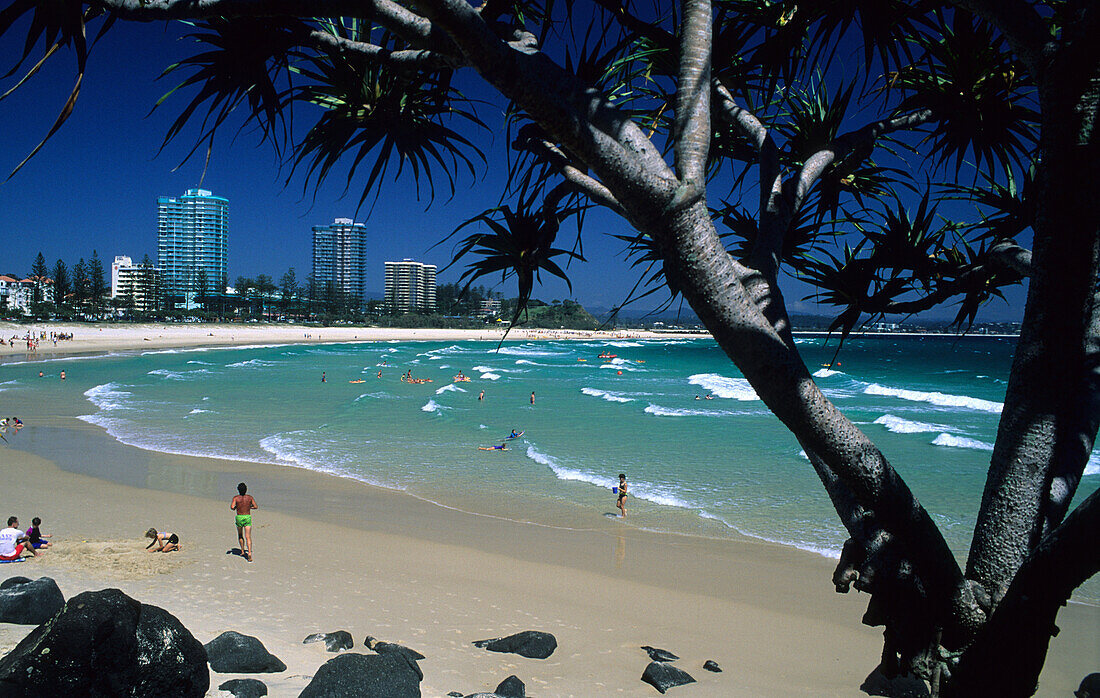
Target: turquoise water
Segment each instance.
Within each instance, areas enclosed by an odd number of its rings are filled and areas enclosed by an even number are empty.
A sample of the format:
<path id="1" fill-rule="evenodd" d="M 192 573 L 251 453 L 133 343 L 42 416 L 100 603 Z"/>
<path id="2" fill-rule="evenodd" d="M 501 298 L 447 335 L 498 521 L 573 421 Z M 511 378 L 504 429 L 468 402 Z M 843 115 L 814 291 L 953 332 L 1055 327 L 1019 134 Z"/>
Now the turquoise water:
<path id="1" fill-rule="evenodd" d="M 84 418 L 128 444 L 159 451 L 231 458 L 319 470 L 402 491 L 450 506 L 557 525 L 563 517 L 583 527 L 614 511 L 611 489 L 622 471 L 630 481 L 629 525 L 696 535 L 758 537 L 835 557 L 846 537 L 797 441 L 769 413 L 740 374 L 710 339 L 507 343 L 497 352 L 495 342 L 406 342 L 158 351 L 80 360 L 0 365 L 0 391 L 82 390 L 87 400 Z M 934 517 L 957 555 L 965 556 L 995 436 L 1014 339 L 876 336 L 849 340 L 834 367 L 818 369 L 814 376 L 826 394 L 873 438 Z M 836 345 L 805 336 L 797 341 L 810 367 L 831 362 Z M 1089 466 L 1077 500 L 1100 486 L 1100 470 L 1095 459 Z M 503 452 L 480 451 L 477 447 L 499 444 L 512 428 L 526 432 Z M 65 368 L 69 380 L 40 382 L 36 373 L 44 367 L 50 376 Z M 410 384 L 399 379 L 408 370 L 432 383 Z M 451 382 L 459 371 L 473 380 Z"/>

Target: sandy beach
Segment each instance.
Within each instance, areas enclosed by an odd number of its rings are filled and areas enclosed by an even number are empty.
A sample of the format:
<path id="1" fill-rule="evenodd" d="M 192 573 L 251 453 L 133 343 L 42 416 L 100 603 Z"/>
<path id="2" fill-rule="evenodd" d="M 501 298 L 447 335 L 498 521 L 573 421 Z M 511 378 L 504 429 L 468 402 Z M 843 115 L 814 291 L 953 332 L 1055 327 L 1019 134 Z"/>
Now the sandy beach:
<path id="1" fill-rule="evenodd" d="M 273 696 L 296 696 L 330 655 L 321 644 L 301 644 L 309 633 L 348 630 L 361 652 L 365 636 L 406 645 L 424 654 L 423 696 L 490 691 L 510 674 L 518 675 L 533 696 L 655 696 L 657 691 L 638 679 L 649 660 L 639 646 L 650 645 L 673 651 L 697 683 L 671 690 L 674 696 L 857 696 L 881 649 L 881 630 L 859 624 L 868 597 L 832 592 L 833 560 L 755 539 L 723 540 L 655 533 L 605 517 L 551 527 L 439 506 L 408 495 L 304 469 L 152 452 L 122 445 L 98 427 L 76 419 L 89 405 L 36 401 L 24 393 L 0 396 L 0 412 L 19 415 L 27 426 L 0 446 L 5 472 L 5 508 L 25 522 L 39 515 L 55 546 L 37 559 L 0 569 L 0 578 L 50 576 L 68 597 L 85 590 L 112 587 L 175 614 L 203 644 L 227 629 L 256 636 L 289 667 L 280 674 L 258 675 Z M 74 333 L 72 341 L 41 340 L 36 357 L 216 345 L 431 339 L 500 339 L 498 331 L 468 331 L 157 324 L 135 326 L 41 325 L 37 331 Z M 1060 634 L 1053 641 L 1037 695 L 1069 696 L 1083 676 L 1100 668 L 1100 608 L 1073 603 L 1059 614 Z M 488 652 L 470 643 L 530 629 L 554 633 L 559 649 L 546 661 Z M 242 480 L 261 505 L 254 517 L 255 562 L 226 553 L 237 544 L 229 501 Z M 145 553 L 142 533 L 150 526 L 179 533 L 183 550 L 172 554 Z M 11 649 L 31 628 L 0 623 L 0 651 Z M 0 348 L 0 361 L 35 360 L 20 343 Z M 0 337 L 24 336 L 27 326 L 0 325 Z M 211 696 L 226 681 L 239 675 L 211 673 Z M 725 671 L 715 674 L 700 667 L 712 659 Z M 545 338 L 539 331 L 519 330 L 511 336 Z"/>

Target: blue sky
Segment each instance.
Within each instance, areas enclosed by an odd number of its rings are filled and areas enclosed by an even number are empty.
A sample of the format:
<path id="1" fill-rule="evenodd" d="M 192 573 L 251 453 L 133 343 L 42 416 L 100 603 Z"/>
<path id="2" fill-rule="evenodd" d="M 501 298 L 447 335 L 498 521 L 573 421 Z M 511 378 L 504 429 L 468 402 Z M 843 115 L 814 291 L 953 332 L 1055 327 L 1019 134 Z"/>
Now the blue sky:
<path id="1" fill-rule="evenodd" d="M 157 78 L 164 67 L 187 55 L 191 47 L 162 25 L 134 25 L 120 22 L 93 48 L 76 110 L 66 124 L 20 172 L 0 186 L 0 222 L 4 243 L 0 250 L 0 273 L 27 273 L 36 254 L 41 251 L 51 266 L 60 257 L 70 266 L 95 250 L 106 263 L 119 254 L 156 257 L 156 198 L 199 186 L 204 162 L 201 152 L 176 170 L 192 143 L 195 130 L 189 130 L 158 154 L 165 132 L 189 98 L 176 96 L 151 114 L 152 105 L 182 77 Z M 343 197 L 344 171 L 336 170 L 324 186 L 303 192 L 303 179 L 298 175 L 287 185 L 274 152 L 252 132 L 237 133 L 231 127 L 221 132 L 201 186 L 230 200 L 229 279 L 266 273 L 277 279 L 291 266 L 302 281 L 310 272 L 310 227 L 354 214 L 360 192 L 354 189 Z M 408 257 L 442 266 L 449 262 L 450 246 L 430 247 L 461 222 L 498 202 L 505 144 L 498 111 L 486 104 L 477 113 L 495 131 L 479 136 L 489 164 L 479 172 L 480 179 L 460 178 L 457 195 L 447 203 L 445 190 L 427 211 L 427 200 L 417 201 L 411 179 L 387 181 L 368 220 L 366 205 L 356 220 L 366 222 L 369 229 L 367 289 L 381 291 L 384 261 Z M 75 58 L 66 52 L 52 57 L 38 74 L 0 104 L 4 137 L 0 142 L 0 177 L 7 175 L 46 134 L 75 81 Z M 615 216 L 598 210 L 587 217 L 583 248 L 589 261 L 570 267 L 573 293 L 551 276 L 534 295 L 545 300 L 572 297 L 589 306 L 613 306 L 625 297 L 638 277 L 623 256 L 623 244 L 609 235 L 628 233 L 630 228 Z M 24 35 L 19 25 L 0 41 L 0 65 L 5 71 L 17 59 Z M 787 282 L 784 290 L 791 312 L 818 312 L 814 306 L 799 300 L 810 292 L 804 285 Z M 1016 319 L 1022 312 L 1022 293 L 1013 293 L 1011 306 L 998 302 L 983 319 Z M 440 283 L 457 280 L 460 269 L 440 275 Z M 564 227 L 558 245 L 570 245 L 569 230 Z M 500 289 L 507 297 L 516 294 L 511 281 Z M 14 85 L 15 77 L 0 82 L 0 92 Z"/>

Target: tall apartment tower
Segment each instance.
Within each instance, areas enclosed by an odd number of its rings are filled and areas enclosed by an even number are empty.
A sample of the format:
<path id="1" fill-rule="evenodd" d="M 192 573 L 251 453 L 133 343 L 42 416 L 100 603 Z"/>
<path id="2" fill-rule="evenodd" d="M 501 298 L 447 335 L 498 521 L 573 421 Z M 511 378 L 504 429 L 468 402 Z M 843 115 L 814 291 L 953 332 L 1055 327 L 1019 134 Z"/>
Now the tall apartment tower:
<path id="1" fill-rule="evenodd" d="M 177 197 L 158 197 L 158 263 L 162 276 L 163 291 L 166 296 L 182 296 L 186 305 L 201 293 L 224 293 L 227 282 L 228 200 L 203 189 L 188 189 L 184 195 Z M 205 287 L 199 287 L 205 277 Z"/>
<path id="2" fill-rule="evenodd" d="M 336 218 L 332 225 L 312 227 L 312 272 L 316 290 L 324 295 L 330 288 L 346 298 L 355 298 L 360 304 L 365 304 L 365 255 L 366 229 L 364 225 L 347 218 Z"/>
<path id="3" fill-rule="evenodd" d="M 410 311 L 415 310 L 434 311 L 436 306 L 436 265 L 425 264 L 407 259 L 399 262 L 385 262 L 385 306 L 392 311 Z"/>

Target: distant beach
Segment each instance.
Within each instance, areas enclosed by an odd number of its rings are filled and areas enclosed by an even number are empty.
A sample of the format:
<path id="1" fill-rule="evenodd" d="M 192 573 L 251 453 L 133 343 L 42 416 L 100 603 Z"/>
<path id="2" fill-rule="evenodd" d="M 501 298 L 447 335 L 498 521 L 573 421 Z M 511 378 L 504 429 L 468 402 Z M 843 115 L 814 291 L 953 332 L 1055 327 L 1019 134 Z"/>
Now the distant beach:
<path id="1" fill-rule="evenodd" d="M 359 652 L 366 634 L 423 652 L 424 696 L 489 691 L 513 673 L 537 696 L 654 695 L 638 678 L 648 661 L 641 644 L 672 650 L 699 683 L 676 691 L 702 696 L 864 695 L 858 688 L 878 660 L 882 631 L 859 624 L 868 597 L 835 594 L 829 582 L 833 560 L 759 538 L 658 532 L 643 523 L 600 516 L 614 504 L 609 491 L 590 506 L 597 485 L 546 471 L 547 487 L 569 487 L 571 502 L 534 498 L 481 506 L 477 492 L 458 493 L 442 507 L 428 498 L 302 467 L 174 453 L 125 445 L 108 435 L 133 400 L 168 401 L 161 409 L 187 420 L 216 417 L 217 408 L 189 415 L 190 400 L 247 385 L 259 413 L 284 408 L 299 416 L 300 429 L 336 439 L 344 425 L 400 418 L 458 439 L 481 419 L 487 424 L 454 452 L 475 455 L 474 445 L 524 425 L 538 443 L 549 443 L 552 426 L 540 412 L 505 418 L 491 402 L 482 416 L 467 412 L 484 386 L 490 400 L 524 402 L 528 389 L 519 372 L 486 379 L 491 369 L 579 372 L 596 393 L 580 393 L 569 383 L 539 399 L 538 410 L 577 403 L 627 419 L 636 406 L 655 430 L 699 429 L 701 424 L 641 411 L 650 402 L 666 410 L 703 410 L 678 405 L 654 386 L 606 387 L 612 380 L 652 381 L 660 361 L 600 362 L 584 342 L 627 342 L 613 352 L 635 357 L 649 356 L 629 342 L 670 339 L 662 334 L 510 334 L 509 342 L 581 340 L 562 357 L 533 357 L 537 343 L 503 361 L 475 363 L 467 343 L 500 341 L 500 332 L 157 324 L 141 326 L 41 325 L 39 332 L 73 332 L 73 341 L 41 342 L 36 356 L 2 347 L 0 412 L 20 415 L 27 426 L 0 446 L 7 471 L 6 506 L 22 520 L 38 515 L 58 546 L 35 560 L 3 569 L 7 576 L 54 577 L 66 595 L 111 586 L 175 614 L 204 643 L 226 629 L 257 636 L 290 667 L 281 674 L 261 676 L 273 695 L 296 695 L 329 655 L 319 644 L 300 644 L 308 633 L 349 630 Z M 1068 695 L 1100 661 L 1100 608 L 1073 603 L 1062 611 L 1038 695 Z M 137 363 L 143 350 L 314 343 L 281 358 L 303 376 L 285 389 L 302 396 L 291 404 L 259 379 L 279 371 L 248 373 L 247 361 L 272 362 L 273 350 L 166 355 L 177 363 Z M 528 629 L 553 632 L 560 647 L 549 660 L 532 660 L 475 649 L 470 642 Z M 386 362 L 385 389 L 395 397 L 355 399 L 380 387 L 347 385 L 351 379 L 375 381 L 382 352 L 334 348 L 333 342 L 387 342 L 415 373 L 437 379 L 425 387 L 399 384 L 396 361 Z M 225 553 L 237 544 L 228 502 L 241 480 L 257 498 L 254 564 Z M 450 454 L 364 442 L 363 457 L 405 458 L 446 481 Z M 529 445 L 471 462 L 492 472 L 545 467 L 524 454 Z M 142 533 L 150 526 L 180 533 L 182 553 L 144 554 Z M 286 430 L 267 447 L 308 462 L 310 445 Z M 739 386 L 699 367 L 699 378 L 686 390 L 737 391 Z M 923 423 L 910 415 L 873 425 L 890 434 L 909 434 Z M 475 379 L 466 392 L 440 391 L 459 367 Z M 120 395 L 89 401 L 85 391 L 110 381 L 114 373 Z M 12 647 L 30 628 L 2 625 L 0 651 Z M 322 366 L 328 371 L 327 404 L 311 406 Z M 60 359 L 90 354 L 116 355 L 76 369 Z M 655 523 L 666 505 L 642 499 L 635 503 Z M 720 408 L 728 413 L 752 403 L 729 391 Z M 973 395 L 974 420 L 994 418 L 981 409 L 989 396 Z M 901 406 L 948 400 L 926 391 Z M 0 337 L 23 336 L 26 326 L 0 326 Z M 186 421 L 197 440 L 214 426 Z M 984 440 L 976 420 L 957 431 Z M 700 667 L 711 658 L 726 671 L 713 675 Z M 592 355 L 591 368 L 571 357 L 582 351 Z M 212 674 L 211 689 L 234 675 Z M 424 342 L 423 357 L 405 343 Z M 66 382 L 58 380 L 61 367 L 70 367 Z M 431 481 L 407 489 L 431 491 Z M 98 413 L 101 424 L 78 419 Z M 433 400 L 441 412 L 420 410 Z M 359 412 L 377 402 L 382 412 Z M 530 365 L 557 361 L 558 369 Z M 36 383 L 39 365 L 48 381 Z M 572 463 L 558 453 L 559 468 Z"/>

